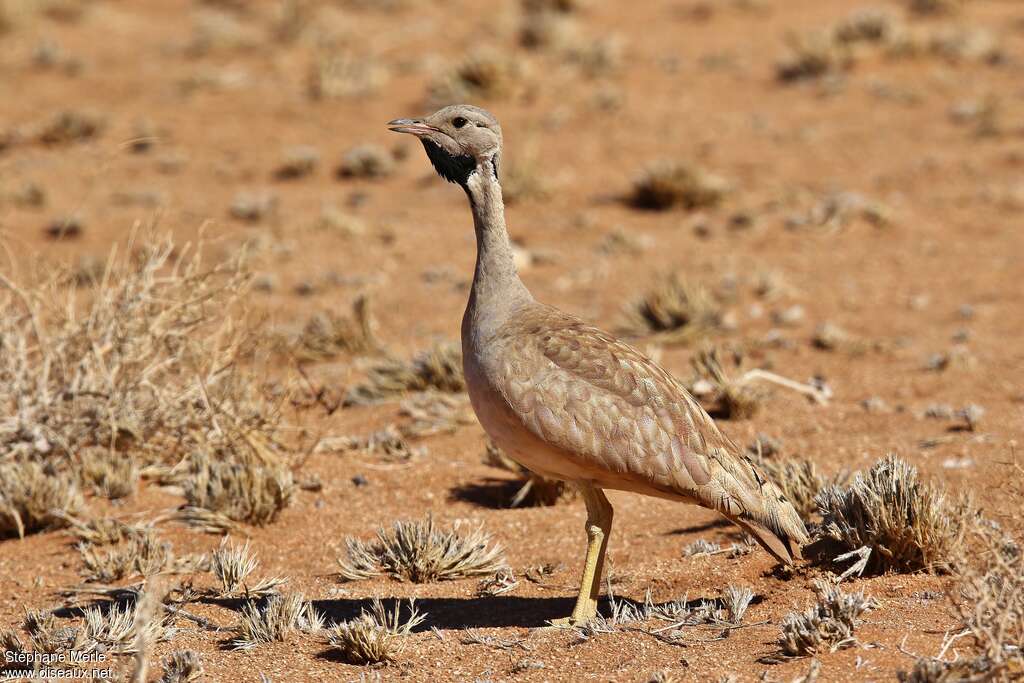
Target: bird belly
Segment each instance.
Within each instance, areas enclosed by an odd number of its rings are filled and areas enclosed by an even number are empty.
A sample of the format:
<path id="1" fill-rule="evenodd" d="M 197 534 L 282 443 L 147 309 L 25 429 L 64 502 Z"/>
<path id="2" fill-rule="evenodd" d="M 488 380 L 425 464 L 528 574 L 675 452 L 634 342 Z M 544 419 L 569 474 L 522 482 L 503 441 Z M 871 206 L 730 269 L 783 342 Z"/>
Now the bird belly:
<path id="1" fill-rule="evenodd" d="M 501 393 L 494 387 L 478 365 L 471 361 L 463 363 L 467 389 L 473 409 L 485 432 L 509 457 L 536 474 L 553 479 L 575 481 L 591 481 L 596 472 L 540 439 L 527 429 L 512 412 Z"/>

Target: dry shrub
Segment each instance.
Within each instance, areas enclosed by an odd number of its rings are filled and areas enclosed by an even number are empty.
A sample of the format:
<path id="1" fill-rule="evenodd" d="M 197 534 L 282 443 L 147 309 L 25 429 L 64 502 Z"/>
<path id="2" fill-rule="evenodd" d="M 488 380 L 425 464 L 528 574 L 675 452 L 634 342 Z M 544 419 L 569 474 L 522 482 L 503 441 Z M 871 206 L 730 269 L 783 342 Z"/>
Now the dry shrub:
<path id="1" fill-rule="evenodd" d="M 348 559 L 338 559 L 341 577 L 349 581 L 365 579 L 380 574 L 386 574 L 400 580 L 421 583 L 442 580 L 452 580 L 489 574 L 506 566 L 500 545 L 491 545 L 490 535 L 478 528 L 463 535 L 457 524 L 451 531 L 436 528 L 432 516 L 422 521 L 396 521 L 391 529 L 378 528 L 376 541 L 366 542 L 352 538 L 346 539 Z"/>
<path id="2" fill-rule="evenodd" d="M 859 220 L 879 229 L 890 227 L 893 223 L 892 210 L 882 203 L 857 192 L 845 191 L 828 194 L 810 208 L 805 216 L 793 217 L 788 224 L 792 227 L 800 227 L 805 226 L 819 228 L 830 234 L 839 232 Z"/>
<path id="3" fill-rule="evenodd" d="M 240 623 L 235 627 L 235 637 L 229 642 L 231 649 L 248 650 L 263 644 L 278 642 L 287 642 L 296 631 L 316 632 L 322 629 L 324 625 L 323 615 L 317 612 L 310 603 L 305 601 L 301 594 L 290 594 L 286 596 L 274 594 L 259 602 L 248 602 L 242 606 Z"/>
<path id="4" fill-rule="evenodd" d="M 135 576 L 149 576 L 166 571 L 172 566 L 174 559 L 171 544 L 160 540 L 150 528 L 128 537 L 126 542 L 117 545 L 106 551 L 101 551 L 90 545 L 83 543 L 77 546 L 83 562 L 82 576 L 86 581 L 108 583 Z"/>
<path id="5" fill-rule="evenodd" d="M 343 353 L 368 354 L 383 352 L 383 346 L 376 336 L 377 323 L 372 314 L 371 301 L 367 295 L 360 295 L 353 302 L 351 315 L 343 317 L 330 312 L 316 314 L 309 320 L 297 338 L 288 342 L 287 348 L 299 361 L 319 361 L 332 359 Z"/>
<path id="6" fill-rule="evenodd" d="M 629 204 L 637 208 L 652 210 L 665 210 L 673 208 L 681 208 L 689 210 L 716 206 L 721 202 L 730 187 L 722 178 L 694 165 L 673 161 L 659 161 L 650 165 L 634 180 L 631 193 L 628 198 Z"/>
<path id="7" fill-rule="evenodd" d="M 285 579 L 276 577 L 260 579 L 250 587 L 245 581 L 259 567 L 259 562 L 251 552 L 248 540 L 242 547 L 230 544 L 228 538 L 224 537 L 218 549 L 212 553 L 211 569 L 220 584 L 219 597 L 241 597 L 250 598 L 267 596 L 285 583 Z"/>
<path id="8" fill-rule="evenodd" d="M 84 610 L 84 637 L 87 643 L 85 651 L 111 651 L 123 654 L 137 653 L 139 642 L 153 643 L 170 641 L 177 631 L 172 625 L 173 617 L 161 609 L 161 616 L 147 618 L 141 613 L 144 608 L 144 602 L 141 598 L 136 601 L 126 604 L 115 603 L 106 605 L 94 605 Z"/>
<path id="9" fill-rule="evenodd" d="M 220 513 L 233 520 L 261 526 L 275 521 L 281 511 L 290 504 L 296 490 L 292 471 L 275 457 L 260 457 L 258 448 L 254 446 L 252 451 L 232 450 L 218 454 L 222 459 L 214 460 L 204 451 L 195 451 L 190 458 L 191 470 L 184 482 L 184 492 L 188 505 Z"/>
<path id="10" fill-rule="evenodd" d="M 508 456 L 492 441 L 488 439 L 483 462 L 488 465 L 506 470 L 518 474 L 524 482 L 509 502 L 509 507 L 532 506 L 550 506 L 575 497 L 577 491 L 564 481 L 549 479 L 530 471 Z"/>
<path id="11" fill-rule="evenodd" d="M 32 651 L 50 654 L 72 650 L 81 651 L 86 651 L 87 639 L 81 628 L 67 625 L 61 625 L 52 612 L 27 611 L 21 627 L 28 634 Z"/>
<path id="12" fill-rule="evenodd" d="M 910 671 L 897 671 L 897 678 L 902 683 L 965 683 L 995 681 L 1004 680 L 999 677 L 997 672 L 993 672 L 992 663 L 983 658 L 963 658 L 952 661 L 948 661 L 927 657 L 919 657 Z M 1011 674 L 1005 680 L 1019 680 L 1021 672 L 1006 672 Z"/>
<path id="13" fill-rule="evenodd" d="M 856 11 L 836 24 L 832 29 L 833 39 L 840 43 L 846 44 L 869 43 L 889 43 L 898 38 L 904 30 L 900 23 L 887 11 L 875 8 L 867 8 Z"/>
<path id="14" fill-rule="evenodd" d="M 204 672 L 201 657 L 197 652 L 189 650 L 173 651 L 170 656 L 164 659 L 162 675 L 158 683 L 195 683 L 200 680 Z"/>
<path id="15" fill-rule="evenodd" d="M 748 419 L 759 411 L 765 397 L 764 392 L 756 388 L 750 383 L 730 378 L 722 367 L 718 348 L 706 347 L 698 351 L 691 360 L 697 378 L 691 386 L 691 392 L 698 397 L 713 416 L 725 419 Z M 737 370 L 742 362 L 742 356 L 733 353 L 733 365 Z"/>
<path id="16" fill-rule="evenodd" d="M 779 81 L 792 82 L 842 73 L 851 68 L 854 60 L 848 44 L 835 39 L 835 34 L 831 31 L 817 31 L 803 34 L 790 34 L 787 38 L 788 54 L 776 64 L 776 75 Z"/>
<path id="17" fill-rule="evenodd" d="M 82 457 L 82 479 L 91 485 L 95 493 L 110 499 L 118 499 L 127 497 L 134 493 L 138 485 L 139 473 L 137 465 L 129 456 L 105 449 L 94 448 L 86 451 Z"/>
<path id="18" fill-rule="evenodd" d="M 56 113 L 51 119 L 40 124 L 31 133 L 30 137 L 40 144 L 48 146 L 63 146 L 92 139 L 98 136 L 105 127 L 105 118 L 94 112 L 86 111 L 67 110 Z"/>
<path id="19" fill-rule="evenodd" d="M 460 394 L 445 394 L 434 391 L 426 391 L 414 395 L 403 401 L 398 414 L 409 419 L 398 429 L 403 437 L 415 438 L 444 433 L 453 433 L 463 426 L 476 424 L 477 420 L 467 397 Z"/>
<path id="20" fill-rule="evenodd" d="M 822 543 L 837 546 L 839 552 L 852 552 L 866 547 L 870 553 L 863 568 L 872 573 L 886 572 L 948 571 L 963 554 L 966 533 L 975 521 L 975 510 L 969 498 L 964 495 L 953 501 L 944 489 L 932 483 L 920 481 L 916 468 L 901 459 L 891 455 L 878 462 L 866 473 L 857 473 L 849 486 L 830 485 L 819 494 L 816 500 L 823 521 L 818 533 Z"/>
<path id="21" fill-rule="evenodd" d="M 12 462 L 38 462 L 12 466 L 28 479 L 14 499 L 39 486 L 59 487 L 80 477 L 89 480 L 93 448 L 113 462 L 150 473 L 177 462 L 168 482 L 184 485 L 193 504 L 219 509 L 242 508 L 232 518 L 266 521 L 274 514 L 252 512 L 250 483 L 276 494 L 276 508 L 286 503 L 290 472 L 283 471 L 281 447 L 274 439 L 279 430 L 280 412 L 259 386 L 259 373 L 242 364 L 250 359 L 258 363 L 258 330 L 246 320 L 241 305 L 249 278 L 243 261 L 237 259 L 208 267 L 202 259 L 203 245 L 175 245 L 171 239 L 147 230 L 134 230 L 127 243 L 112 250 L 104 274 L 81 302 L 73 285 L 57 275 L 22 286 L 0 275 L 0 416 L 0 448 Z M 55 489 L 48 500 L 39 497 L 28 514 L 33 530 L 54 522 L 45 512 L 63 507 L 66 514 L 77 514 L 80 499 L 70 490 Z M 102 470 L 93 468 L 91 480 L 112 493 L 124 493 L 131 476 Z M 13 480 L 14 474 L 0 478 L 0 490 Z M 30 504 L 21 499 L 18 515 Z"/>
<path id="22" fill-rule="evenodd" d="M 85 544 L 96 546 L 112 545 L 125 542 L 132 538 L 143 536 L 149 532 L 149 527 L 136 524 L 129 524 L 113 518 L 104 517 L 87 520 L 81 520 L 69 518 L 70 526 L 68 532 L 78 540 Z"/>
<path id="23" fill-rule="evenodd" d="M 928 15 L 949 14 L 957 12 L 963 8 L 966 0 L 908 0 L 907 3 L 909 10 L 917 14 L 924 15 Z"/>
<path id="24" fill-rule="evenodd" d="M 777 485 L 787 499 L 806 523 L 818 512 L 816 497 L 827 485 L 839 483 L 836 478 L 828 478 L 818 472 L 814 462 L 806 458 L 774 459 L 750 455 L 751 459 L 770 480 Z"/>
<path id="25" fill-rule="evenodd" d="M 521 0 L 521 5 L 524 12 L 553 12 L 565 14 L 569 14 L 574 13 L 582 9 L 586 3 L 585 0 Z"/>
<path id="26" fill-rule="evenodd" d="M 22 461 L 0 464 L 0 538 L 15 536 L 23 538 L 26 533 L 67 526 L 69 517 L 81 514 L 84 508 L 84 501 L 74 477 L 68 472 L 55 470 L 49 463 L 42 465 L 36 461 Z M 0 347 L 4 343 L 0 337 Z M 0 367 L 4 361 L 0 359 Z"/>
<path id="27" fill-rule="evenodd" d="M 784 617 L 781 628 L 782 632 L 778 642 L 781 656 L 785 658 L 800 657 L 835 651 L 857 643 L 853 632 L 860 623 L 860 616 L 866 611 L 875 607 L 877 602 L 861 593 L 847 594 L 838 587 L 819 579 L 814 581 L 817 603 L 802 613 L 792 612 Z"/>
<path id="28" fill-rule="evenodd" d="M 365 454 L 381 456 L 385 461 L 394 462 L 406 462 L 412 459 L 426 454 L 426 448 L 422 446 L 413 448 L 400 429 L 393 424 L 389 424 L 384 428 L 365 436 L 343 436 L 324 439 L 317 445 L 316 452 L 342 452 L 353 451 Z"/>
<path id="29" fill-rule="evenodd" d="M 336 171 L 338 178 L 356 178 L 371 179 L 387 177 L 394 172 L 394 159 L 389 151 L 377 145 L 369 144 L 362 144 L 349 149 L 344 155 Z"/>
<path id="30" fill-rule="evenodd" d="M 298 179 L 313 174 L 320 160 L 320 154 L 316 148 L 308 146 L 295 146 L 285 150 L 282 160 L 274 172 L 275 177 L 282 180 Z"/>
<path id="31" fill-rule="evenodd" d="M 359 617 L 336 626 L 329 631 L 327 637 L 328 644 L 336 651 L 342 660 L 350 664 L 361 665 L 388 663 L 393 661 L 402 648 L 402 637 L 410 634 L 414 628 L 423 622 L 426 616 L 417 611 L 414 600 L 409 599 L 409 617 L 403 620 L 401 616 L 401 604 L 396 602 L 393 612 L 388 613 L 380 600 L 375 598 L 372 603 L 370 611 L 363 610 Z"/>
<path id="32" fill-rule="evenodd" d="M 471 54 L 461 62 L 438 76 L 428 86 L 427 105 L 437 107 L 462 102 L 482 100 L 498 100 L 510 97 L 521 90 L 525 76 L 524 64 L 514 55 L 492 50 L 481 50 Z"/>
<path id="33" fill-rule="evenodd" d="M 661 279 L 652 289 L 632 303 L 627 312 L 627 332 L 636 335 L 656 335 L 657 340 L 669 343 L 683 343 L 706 335 L 722 326 L 723 314 L 721 307 L 708 290 L 702 286 L 683 281 L 676 271 Z"/>
<path id="34" fill-rule="evenodd" d="M 922 674 L 919 678 L 905 680 L 936 681 L 962 680 L 955 676 L 977 675 L 976 680 L 1018 680 L 1024 673 L 1024 554 L 1019 544 L 993 525 L 977 528 L 977 549 L 970 554 L 971 563 L 960 568 L 958 587 L 951 594 L 954 609 L 972 639 L 976 654 L 974 658 L 951 662 L 928 660 L 918 663 L 914 670 Z M 923 677 L 926 672 L 937 674 L 931 678 Z"/>
<path id="35" fill-rule="evenodd" d="M 347 52 L 328 50 L 318 55 L 309 69 L 307 80 L 307 92 L 310 98 L 315 100 L 357 98 L 374 93 L 388 81 L 389 74 L 385 64 L 372 57 L 357 57 Z"/>
<path id="36" fill-rule="evenodd" d="M 390 359 L 372 367 L 365 382 L 352 388 L 345 396 L 344 406 L 367 405 L 394 398 L 410 392 L 433 390 L 450 393 L 460 393 L 465 391 L 465 380 L 463 375 L 461 349 L 454 344 L 440 344 L 417 354 L 409 361 Z"/>

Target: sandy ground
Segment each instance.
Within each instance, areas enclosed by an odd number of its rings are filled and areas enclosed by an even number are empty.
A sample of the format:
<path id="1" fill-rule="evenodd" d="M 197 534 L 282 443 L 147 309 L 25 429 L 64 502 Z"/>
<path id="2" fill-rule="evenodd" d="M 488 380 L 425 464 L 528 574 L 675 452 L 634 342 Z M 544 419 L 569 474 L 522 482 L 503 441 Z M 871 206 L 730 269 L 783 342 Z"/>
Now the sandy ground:
<path id="1" fill-rule="evenodd" d="M 515 58 L 523 70 L 507 96 L 479 102 L 498 114 L 505 132 L 507 164 L 521 167 L 548 191 L 507 209 L 512 236 L 536 258 L 522 276 L 537 297 L 614 330 L 625 306 L 670 269 L 719 291 L 732 289 L 735 328 L 722 343 L 776 339 L 754 361 L 793 379 L 825 378 L 835 395 L 826 407 L 777 389 L 753 419 L 722 424 L 740 445 L 763 433 L 782 442 L 783 455 L 810 457 L 827 473 L 864 468 L 887 453 L 897 453 L 954 489 L 976 491 L 987 514 L 1016 529 L 1021 509 L 1012 467 L 1024 417 L 1024 88 L 1024 11 L 1013 2 L 974 0 L 959 14 L 925 19 L 907 13 L 902 3 L 878 3 L 916 31 L 984 30 L 1000 43 L 1003 58 L 888 57 L 867 48 L 847 73 L 788 85 L 774 78 L 787 34 L 825 28 L 863 6 L 854 1 L 586 3 L 572 18 L 582 45 L 614 39 L 622 50 L 616 66 L 588 76 L 561 52 L 518 48 L 519 3 L 313 3 L 312 18 L 291 42 L 273 37 L 281 3 L 95 0 L 73 13 L 17 11 L 0 41 L 0 128 L 24 132 L 64 110 L 95 112 L 106 124 L 93 139 L 60 146 L 16 141 L 0 153 L 0 235 L 17 260 L 34 253 L 53 263 L 103 254 L 138 222 L 154 221 L 187 240 L 202 230 L 224 254 L 248 242 L 266 286 L 251 297 L 276 329 L 297 329 L 317 310 L 346 311 L 358 293 L 371 294 L 385 343 L 399 355 L 457 336 L 475 252 L 463 193 L 433 176 L 418 146 L 384 129 L 391 118 L 425 113 L 427 85 L 443 67 L 482 47 Z M 422 441 L 430 453 L 401 467 L 384 467 L 368 458 L 314 454 L 304 469 L 324 482 L 321 492 L 302 492 L 274 525 L 249 530 L 264 573 L 284 575 L 334 621 L 353 617 L 370 597 L 415 597 L 429 618 L 392 666 L 372 671 L 340 663 L 312 636 L 243 653 L 223 649 L 229 634 L 205 632 L 188 623 L 157 655 L 185 647 L 201 652 L 210 681 L 373 680 L 645 680 L 662 669 L 684 680 L 790 680 L 808 670 L 809 659 L 768 666 L 782 616 L 811 602 L 813 569 L 782 579 L 767 555 L 683 557 L 682 548 L 698 539 L 728 543 L 738 536 L 705 510 L 615 493 L 616 521 L 610 552 L 617 594 L 636 599 L 714 598 L 728 584 L 750 585 L 758 595 L 745 628 L 728 632 L 695 628 L 684 645 L 670 645 L 638 632 L 609 633 L 576 645 L 572 633 L 530 630 L 570 610 L 583 544 L 581 503 L 513 510 L 496 503 L 511 475 L 481 463 L 485 437 L 476 424 Z M 429 513 L 439 521 L 480 523 L 501 543 L 516 574 L 544 562 L 560 566 L 545 586 L 525 581 L 499 597 L 476 597 L 477 580 L 415 585 L 383 579 L 341 584 L 333 573 L 345 536 L 370 537 L 378 525 Z M 955 621 L 941 595 L 941 577 L 891 575 L 851 582 L 881 603 L 858 632 L 859 646 L 819 656 L 824 681 L 890 680 L 918 654 L 935 655 Z M 55 532 L 0 542 L 0 624 L 16 624 L 24 609 L 54 606 L 58 588 L 78 583 L 78 557 L 66 535 Z M 733 189 L 722 207 L 704 212 L 638 211 L 621 202 L 639 169 L 659 157 L 695 161 L 727 179 Z M 327 42 L 357 65 L 380 72 L 371 91 L 351 97 L 310 99 L 307 73 Z M 880 228 L 856 216 L 845 226 L 794 226 L 794 220 L 836 192 L 855 192 L 889 207 L 890 225 Z M 291 419 L 323 435 L 365 434 L 395 419 L 397 403 L 324 413 L 310 408 Z M 380 180 L 338 179 L 333 171 L 346 150 L 367 142 L 405 151 L 393 174 Z M 313 146 L 322 158 L 312 175 L 289 181 L 274 179 L 285 148 Z M 810 342 L 816 326 L 833 322 L 867 344 L 864 353 L 818 350 Z M 977 431 L 956 431 L 954 421 L 921 418 L 929 404 L 972 405 L 986 410 Z M 251 224 L 231 217 L 229 207 L 242 192 L 269 193 L 277 202 L 273 214 Z M 339 391 L 359 377 L 361 365 L 343 357 L 307 368 L 314 378 Z M 181 502 L 168 492 L 148 485 L 114 513 L 160 511 Z M 168 528 L 177 552 L 210 550 L 217 538 Z M 693 347 L 661 349 L 664 366 L 688 378 Z M 81 222 L 81 236 L 56 242 L 44 236 L 46 226 L 71 216 Z M 506 650 L 460 642 L 466 628 L 522 643 Z M 334 207 L 362 232 L 318 228 L 323 206 Z M 225 628 L 237 621 L 237 612 L 208 604 L 195 610 Z M 756 296 L 757 282 L 771 272 L 787 285 L 776 299 Z M 28 206 L 12 197 L 29 182 L 45 190 L 43 206 Z M 931 356 L 951 352 L 970 361 L 929 371 Z M 131 149 L 138 137 L 154 138 L 145 152 Z M 622 235 L 633 248 L 608 249 Z"/>

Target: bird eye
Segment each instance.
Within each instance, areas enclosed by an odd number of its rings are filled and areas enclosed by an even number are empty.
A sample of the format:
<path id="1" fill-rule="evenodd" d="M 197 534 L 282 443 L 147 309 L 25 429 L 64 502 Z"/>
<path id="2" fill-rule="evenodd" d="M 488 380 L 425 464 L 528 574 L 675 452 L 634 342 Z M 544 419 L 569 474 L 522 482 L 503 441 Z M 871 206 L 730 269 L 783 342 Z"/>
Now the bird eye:
<path id="1" fill-rule="evenodd" d="M 461 128 L 465 126 L 468 122 L 466 118 L 459 116 L 461 117 L 455 117 L 452 121 L 453 126 L 456 128 Z"/>

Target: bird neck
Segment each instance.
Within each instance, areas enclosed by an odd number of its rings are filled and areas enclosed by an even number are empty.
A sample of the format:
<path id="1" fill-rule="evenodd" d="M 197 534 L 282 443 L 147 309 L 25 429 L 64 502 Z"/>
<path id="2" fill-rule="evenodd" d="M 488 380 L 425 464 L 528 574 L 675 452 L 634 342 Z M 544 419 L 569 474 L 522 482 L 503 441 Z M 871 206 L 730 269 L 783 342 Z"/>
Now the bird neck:
<path id="1" fill-rule="evenodd" d="M 514 262 L 512 248 L 506 227 L 501 186 L 497 176 L 496 157 L 478 164 L 477 169 L 469 175 L 464 185 L 472 208 L 477 245 L 477 256 L 473 282 L 463 324 L 464 341 L 469 330 L 488 337 L 516 308 L 533 299 L 519 277 Z"/>

